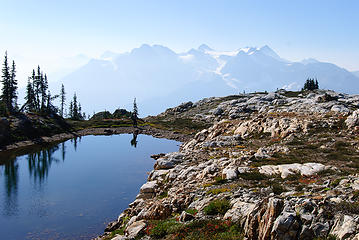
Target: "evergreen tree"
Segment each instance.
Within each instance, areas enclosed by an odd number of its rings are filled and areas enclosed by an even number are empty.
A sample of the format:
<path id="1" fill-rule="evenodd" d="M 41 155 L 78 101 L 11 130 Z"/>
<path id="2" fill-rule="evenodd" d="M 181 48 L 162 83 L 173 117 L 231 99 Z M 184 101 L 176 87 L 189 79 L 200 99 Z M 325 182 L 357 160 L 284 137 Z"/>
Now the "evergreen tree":
<path id="1" fill-rule="evenodd" d="M 1 99 L 6 108 L 6 111 L 11 111 L 11 102 L 10 93 L 11 89 L 10 84 L 11 78 L 10 71 L 8 63 L 8 59 L 7 52 L 6 50 L 5 54 L 2 71 L 2 80 L 1 80 L 3 87 L 2 85 L 2 90 Z"/>
<path id="2" fill-rule="evenodd" d="M 70 103 L 69 113 L 69 117 L 74 120 L 84 120 L 82 111 L 81 113 L 82 108 L 81 105 L 78 100 L 77 97 L 76 92 L 73 97 L 73 99 Z"/>
<path id="3" fill-rule="evenodd" d="M 136 100 L 136 98 L 134 98 L 133 107 L 133 112 L 137 119 L 138 115 L 138 110 Z"/>
<path id="4" fill-rule="evenodd" d="M 82 112 L 82 108 L 80 103 L 79 101 L 78 107 L 78 111 L 77 118 L 78 120 L 82 120 L 83 117 Z"/>
<path id="5" fill-rule="evenodd" d="M 69 112 L 68 117 L 72 119 L 73 117 L 73 103 L 74 102 L 70 101 Z"/>
<path id="6" fill-rule="evenodd" d="M 51 107 L 52 105 L 51 104 L 51 100 L 52 100 L 50 91 L 48 91 L 47 97 L 46 108 L 47 112 L 51 113 L 50 112 L 52 111 Z"/>
<path id="7" fill-rule="evenodd" d="M 41 75 L 40 66 L 38 66 L 37 70 L 37 74 L 35 74 L 35 70 L 33 70 L 33 88 L 35 93 L 36 101 L 36 105 L 37 111 L 40 111 L 41 107 Z"/>
<path id="8" fill-rule="evenodd" d="M 36 99 L 35 94 L 33 89 L 33 85 L 31 81 L 31 77 L 29 77 L 26 89 L 26 95 L 25 97 L 27 109 L 29 111 L 35 111 L 36 109 Z"/>
<path id="9" fill-rule="evenodd" d="M 16 71 L 16 66 L 14 61 L 13 60 L 12 65 L 10 77 L 10 96 L 11 104 L 12 108 L 17 108 L 17 88 Z"/>
<path id="10" fill-rule="evenodd" d="M 66 98 L 65 95 L 66 94 L 65 89 L 63 84 L 62 84 L 60 96 L 61 100 L 60 98 L 61 109 L 60 107 L 60 113 L 63 118 L 64 115 L 64 107 Z"/>
<path id="11" fill-rule="evenodd" d="M 136 98 L 134 98 L 133 107 L 133 111 L 131 115 L 131 118 L 133 122 L 133 126 L 136 127 L 137 127 L 138 111 L 136 100 Z"/>
<path id="12" fill-rule="evenodd" d="M 73 105 L 72 112 L 73 110 L 72 114 L 72 118 L 77 120 L 78 114 L 78 110 L 77 97 L 75 92 L 74 94 L 73 101 Z"/>
<path id="13" fill-rule="evenodd" d="M 301 89 L 303 90 L 307 90 L 311 91 L 317 89 L 319 89 L 319 85 L 317 80 L 313 81 L 315 80 L 313 79 L 308 78 L 305 83 L 303 88 Z"/>
<path id="14" fill-rule="evenodd" d="M 46 73 L 45 76 L 41 71 L 40 78 L 40 85 L 41 101 L 41 110 L 44 111 L 46 107 L 46 102 L 48 98 L 47 96 L 48 82 Z"/>

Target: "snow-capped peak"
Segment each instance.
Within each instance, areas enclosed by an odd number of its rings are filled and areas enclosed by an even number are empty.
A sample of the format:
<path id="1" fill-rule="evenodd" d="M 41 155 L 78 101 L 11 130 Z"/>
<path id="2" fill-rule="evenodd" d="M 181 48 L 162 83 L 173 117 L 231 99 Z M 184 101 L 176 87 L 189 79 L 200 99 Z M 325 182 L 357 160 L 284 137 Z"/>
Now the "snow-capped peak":
<path id="1" fill-rule="evenodd" d="M 239 52 L 242 52 L 250 55 L 252 53 L 256 50 L 257 50 L 257 48 L 251 47 L 244 47 L 246 48 L 241 48 L 240 47 Z"/>
<path id="2" fill-rule="evenodd" d="M 267 45 L 266 45 L 262 47 L 258 50 L 258 51 L 277 60 L 282 61 L 282 60 L 278 54 Z"/>

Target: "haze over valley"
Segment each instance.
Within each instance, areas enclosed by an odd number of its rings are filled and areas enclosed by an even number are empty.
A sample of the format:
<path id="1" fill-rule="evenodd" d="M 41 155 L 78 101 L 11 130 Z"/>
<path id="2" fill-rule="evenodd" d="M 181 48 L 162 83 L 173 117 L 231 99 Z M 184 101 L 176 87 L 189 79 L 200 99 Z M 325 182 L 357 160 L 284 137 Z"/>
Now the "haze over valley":
<path id="1" fill-rule="evenodd" d="M 91 59 L 85 64 L 53 84 L 53 89 L 60 89 L 62 82 L 68 89 L 71 96 L 75 90 L 82 100 L 85 112 L 89 113 L 106 110 L 112 111 L 118 108 L 130 108 L 133 98 L 136 97 L 141 107 L 141 116 L 158 114 L 166 108 L 175 106 L 186 101 L 195 101 L 205 97 L 222 96 L 246 92 L 263 91 L 272 91 L 282 88 L 288 90 L 300 90 L 306 78 L 316 78 L 320 80 L 321 87 L 347 93 L 355 93 L 359 87 L 359 79 L 358 72 L 351 72 L 334 64 L 321 62 L 311 58 L 296 62 L 284 59 L 267 45 L 258 48 L 252 47 L 241 48 L 231 51 L 217 51 L 204 44 L 183 53 L 176 53 L 166 46 L 144 44 L 126 53 L 116 53 L 107 51 L 98 58 Z"/>

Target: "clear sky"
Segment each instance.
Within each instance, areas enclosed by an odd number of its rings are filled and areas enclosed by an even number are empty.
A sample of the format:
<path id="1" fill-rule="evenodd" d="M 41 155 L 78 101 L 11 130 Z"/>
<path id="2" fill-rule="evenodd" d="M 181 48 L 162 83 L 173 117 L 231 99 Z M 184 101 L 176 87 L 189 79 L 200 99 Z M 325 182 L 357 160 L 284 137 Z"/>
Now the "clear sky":
<path id="1" fill-rule="evenodd" d="M 359 71 L 359 1 L 355 0 L 260 0 L 162 0 L 97 0 L 63 0 L 59 1 L 39 0 L 0 0 L 0 52 L 8 51 L 11 58 L 21 62 L 26 70 L 31 72 L 30 65 L 42 64 L 54 71 L 56 70 L 56 59 L 84 54 L 92 57 L 99 56 L 103 51 L 125 52 L 144 43 L 164 45 L 177 52 L 185 51 L 204 43 L 217 50 L 232 50 L 247 46 L 257 46 L 268 45 L 276 51 L 281 57 L 294 61 L 310 58 L 334 63 L 351 71 Z"/>

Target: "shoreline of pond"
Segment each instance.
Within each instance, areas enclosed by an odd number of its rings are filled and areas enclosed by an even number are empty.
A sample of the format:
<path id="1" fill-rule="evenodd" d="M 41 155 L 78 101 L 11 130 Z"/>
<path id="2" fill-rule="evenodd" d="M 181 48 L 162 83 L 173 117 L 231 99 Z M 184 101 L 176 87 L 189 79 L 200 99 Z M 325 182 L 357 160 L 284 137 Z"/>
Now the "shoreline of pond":
<path id="1" fill-rule="evenodd" d="M 191 136 L 167 130 L 160 129 L 149 126 L 142 126 L 137 128 L 131 127 L 103 128 L 91 128 L 80 130 L 75 132 L 71 132 L 56 134 L 49 137 L 45 136 L 31 140 L 21 141 L 4 146 L 0 150 L 0 156 L 5 154 L 18 155 L 29 150 L 34 147 L 40 147 L 47 146 L 53 144 L 62 142 L 72 138 L 80 137 L 90 135 L 107 135 L 130 134 L 143 134 L 152 136 L 156 138 L 163 138 L 171 140 L 175 140 L 180 142 L 184 142 L 189 140 Z"/>

